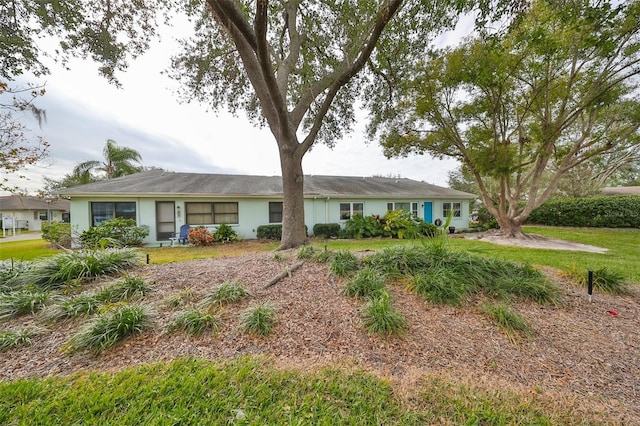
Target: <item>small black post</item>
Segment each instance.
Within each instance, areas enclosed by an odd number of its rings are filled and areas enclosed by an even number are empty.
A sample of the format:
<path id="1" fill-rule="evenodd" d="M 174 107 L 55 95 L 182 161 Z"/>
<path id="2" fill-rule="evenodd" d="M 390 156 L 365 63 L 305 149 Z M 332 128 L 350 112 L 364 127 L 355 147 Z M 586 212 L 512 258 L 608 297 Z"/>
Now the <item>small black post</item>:
<path id="1" fill-rule="evenodd" d="M 150 254 L 146 254 L 146 264 L 148 265 L 150 262 Z"/>
<path id="2" fill-rule="evenodd" d="M 588 270 L 588 292 L 589 302 L 593 301 L 592 300 L 593 284 L 593 272 L 592 270 Z"/>

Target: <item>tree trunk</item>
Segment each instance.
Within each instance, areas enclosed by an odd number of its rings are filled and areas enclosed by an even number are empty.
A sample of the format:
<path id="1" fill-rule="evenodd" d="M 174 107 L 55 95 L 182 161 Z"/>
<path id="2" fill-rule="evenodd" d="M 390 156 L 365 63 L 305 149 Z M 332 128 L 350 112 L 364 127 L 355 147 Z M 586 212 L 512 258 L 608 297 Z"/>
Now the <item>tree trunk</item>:
<path id="1" fill-rule="evenodd" d="M 297 247 L 303 244 L 307 241 L 307 237 L 305 227 L 304 202 L 304 178 L 302 166 L 302 156 L 297 156 L 294 149 L 293 153 L 285 148 L 280 148 L 280 154 L 284 200 L 283 207 L 282 230 L 281 245 L 277 248 L 280 250 Z"/>
<path id="2" fill-rule="evenodd" d="M 506 216 L 501 218 L 499 214 L 496 219 L 500 227 L 500 234 L 507 237 L 512 238 L 526 238 L 526 234 L 524 234 L 522 230 L 520 221 L 505 215 Z"/>

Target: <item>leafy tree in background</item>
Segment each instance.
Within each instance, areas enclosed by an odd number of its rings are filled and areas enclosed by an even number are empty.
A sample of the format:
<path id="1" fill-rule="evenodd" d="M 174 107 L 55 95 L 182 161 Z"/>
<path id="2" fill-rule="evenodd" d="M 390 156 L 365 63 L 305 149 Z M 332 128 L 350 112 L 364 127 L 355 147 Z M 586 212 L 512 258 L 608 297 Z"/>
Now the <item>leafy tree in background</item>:
<path id="1" fill-rule="evenodd" d="M 504 33 L 470 39 L 459 47 L 434 52 L 430 61 L 423 64 L 422 73 L 413 80 L 405 96 L 396 103 L 403 114 L 390 121 L 383 135 L 385 151 L 388 156 L 400 156 L 412 153 L 427 153 L 458 158 L 478 184 L 482 199 L 506 236 L 523 237 L 521 225 L 532 211 L 552 195 L 563 176 L 578 166 L 637 149 L 639 143 L 640 105 L 636 97 L 640 70 L 640 3 L 636 0 L 613 5 L 608 1 L 576 1 L 560 2 L 535 0 L 527 12 L 520 15 Z M 497 183 L 497 190 L 492 192 L 491 183 Z M 603 161 L 603 171 L 610 169 Z"/>
<path id="2" fill-rule="evenodd" d="M 17 52 L 0 60 L 0 64 L 16 71 L 23 67 L 47 72 L 41 62 L 34 34 L 52 35 L 61 39 L 59 52 L 50 52 L 65 61 L 70 55 L 92 58 L 100 64 L 100 72 L 110 81 L 118 84 L 115 73 L 126 68 L 128 60 L 147 50 L 158 29 L 157 20 L 170 17 L 185 11 L 194 25 L 193 37 L 184 41 L 184 51 L 172 60 L 172 75 L 183 83 L 185 98 L 200 101 L 216 109 L 225 108 L 234 113 L 243 110 L 252 122 L 269 127 L 276 141 L 280 157 L 284 196 L 282 248 L 295 247 L 305 241 L 302 159 L 315 143 L 325 143 L 331 146 L 351 129 L 354 123 L 354 109 L 360 99 L 365 107 L 376 109 L 391 100 L 387 95 L 402 78 L 404 72 L 426 53 L 435 34 L 454 24 L 459 14 L 475 6 L 485 11 L 514 2 L 502 0 L 474 2 L 466 0 L 398 0 L 346 2 L 299 0 L 271 2 L 266 1 L 198 0 L 179 2 L 168 0 L 125 1 L 91 0 L 36 2 L 29 0 L 12 0 L 6 9 L 14 18 Z"/>
<path id="3" fill-rule="evenodd" d="M 142 159 L 139 153 L 135 150 L 131 148 L 119 146 L 114 140 L 108 139 L 103 150 L 104 161 L 96 160 L 92 160 L 86 161 L 75 166 L 72 174 L 72 178 L 82 181 L 91 181 L 90 176 L 92 176 L 91 171 L 97 171 L 105 174 L 106 179 L 109 179 L 139 172 L 143 170 L 143 166 L 137 166 L 132 163 L 140 163 Z"/>

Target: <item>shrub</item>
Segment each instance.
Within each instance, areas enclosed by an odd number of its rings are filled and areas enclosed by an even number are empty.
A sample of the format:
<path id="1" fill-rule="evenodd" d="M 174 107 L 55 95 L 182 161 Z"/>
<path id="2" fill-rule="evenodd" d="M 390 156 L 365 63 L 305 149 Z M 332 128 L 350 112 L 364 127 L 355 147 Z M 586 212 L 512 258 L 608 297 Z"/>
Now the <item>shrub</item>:
<path id="1" fill-rule="evenodd" d="M 418 222 L 418 232 L 422 235 L 428 237 L 434 237 L 438 235 L 438 227 L 435 225 L 431 223 L 425 222 Z"/>
<path id="2" fill-rule="evenodd" d="M 260 336 L 267 336 L 272 332 L 277 323 L 276 312 L 275 308 L 270 303 L 264 303 L 253 306 L 243 313 L 241 317 L 240 327 L 245 333 Z"/>
<path id="3" fill-rule="evenodd" d="M 236 232 L 230 225 L 226 224 L 222 224 L 212 233 L 213 241 L 218 242 L 229 242 L 240 241 L 241 239 Z"/>
<path id="4" fill-rule="evenodd" d="M 3 332 L 0 332 L 0 353 L 15 348 L 22 346 L 27 346 L 31 344 L 32 331 L 25 329 L 15 331 L 11 330 Z"/>
<path id="5" fill-rule="evenodd" d="M 140 305 L 117 305 L 112 309 L 101 313 L 93 320 L 88 323 L 68 342 L 67 349 L 72 352 L 86 350 L 99 353 L 109 348 L 129 336 L 141 333 L 152 326 L 150 318 L 150 314 L 146 308 Z"/>
<path id="6" fill-rule="evenodd" d="M 316 237 L 325 239 L 332 238 L 337 238 L 341 230 L 340 224 L 336 223 L 329 223 L 323 224 L 319 223 L 314 225 L 313 229 L 313 233 Z"/>
<path id="7" fill-rule="evenodd" d="M 525 319 L 520 315 L 507 306 L 503 305 L 483 304 L 481 307 L 481 311 L 486 315 L 495 321 L 497 325 L 503 329 L 512 340 L 515 334 L 526 335 L 531 335 L 531 328 Z"/>
<path id="8" fill-rule="evenodd" d="M 44 307 L 49 296 L 47 292 L 27 290 L 20 290 L 0 295 L 0 321 L 2 321 L 17 316 L 27 314 L 32 314 L 38 311 Z"/>
<path id="9" fill-rule="evenodd" d="M 412 239 L 416 238 L 420 235 L 419 228 L 419 224 L 411 213 L 400 210 L 394 210 L 386 213 L 382 222 L 382 235 L 384 236 L 401 239 L 407 238 Z"/>
<path id="10" fill-rule="evenodd" d="M 357 214 L 359 215 L 355 215 L 345 222 L 344 230 L 341 236 L 347 238 L 354 238 L 358 239 L 363 238 L 369 238 L 382 235 L 383 231 L 379 216 L 375 215 L 369 216 L 364 216 Z"/>
<path id="11" fill-rule="evenodd" d="M 222 284 L 212 292 L 203 298 L 199 305 L 204 308 L 214 307 L 216 306 L 237 303 L 251 295 L 249 294 L 239 282 L 226 282 Z"/>
<path id="12" fill-rule="evenodd" d="M 220 322 L 219 316 L 212 312 L 211 311 L 205 312 L 193 309 L 193 310 L 178 313 L 169 324 L 169 331 L 182 330 L 192 336 L 198 336 L 209 329 L 213 333 L 217 332 L 219 328 Z"/>
<path id="13" fill-rule="evenodd" d="M 343 291 L 346 296 L 353 297 L 371 297 L 375 295 L 379 292 L 384 289 L 385 282 L 384 278 L 380 273 L 369 267 L 366 267 L 359 271 L 352 279 L 348 281 Z"/>
<path id="14" fill-rule="evenodd" d="M 567 199 L 555 199 L 547 201 L 531 213 L 527 222 L 552 226 L 595 227 L 626 228 L 640 228 L 640 196 L 598 196 Z"/>
<path id="15" fill-rule="evenodd" d="M 104 250 L 85 250 L 63 253 L 36 261 L 23 273 L 11 279 L 7 284 L 14 286 L 30 284 L 45 289 L 55 288 L 73 280 L 90 278 L 119 273 L 139 263 L 141 258 L 139 253 L 134 249 L 129 248 L 119 249 L 112 248 Z"/>
<path id="16" fill-rule="evenodd" d="M 213 244 L 214 238 L 210 231 L 205 228 L 201 226 L 199 227 L 189 229 L 188 239 L 189 243 L 195 246 L 207 246 Z"/>
<path id="17" fill-rule="evenodd" d="M 256 234 L 258 239 L 263 239 L 280 240 L 282 235 L 282 225 L 278 224 L 273 225 L 262 225 L 257 227 Z"/>
<path id="18" fill-rule="evenodd" d="M 362 315 L 363 323 L 369 334 L 383 334 L 387 335 L 394 334 L 403 334 L 406 327 L 406 319 L 397 311 L 393 307 L 391 303 L 389 294 L 385 291 L 381 291 L 369 300 L 363 309 Z"/>
<path id="19" fill-rule="evenodd" d="M 43 222 L 42 227 L 42 238 L 47 241 L 58 247 L 67 248 L 67 249 L 71 248 L 71 225 L 68 223 L 55 222 L 49 223 Z"/>
<path id="20" fill-rule="evenodd" d="M 88 248 L 123 247 L 141 246 L 143 239 L 149 235 L 149 228 L 145 225 L 137 227 L 134 219 L 114 218 L 100 223 L 97 227 L 92 227 L 82 233 L 80 239 L 83 246 Z"/>
<path id="21" fill-rule="evenodd" d="M 331 273 L 337 276 L 345 276 L 353 272 L 358 269 L 359 265 L 359 260 L 354 254 L 349 251 L 345 250 L 340 250 L 333 255 L 333 258 L 329 266 L 329 269 Z"/>

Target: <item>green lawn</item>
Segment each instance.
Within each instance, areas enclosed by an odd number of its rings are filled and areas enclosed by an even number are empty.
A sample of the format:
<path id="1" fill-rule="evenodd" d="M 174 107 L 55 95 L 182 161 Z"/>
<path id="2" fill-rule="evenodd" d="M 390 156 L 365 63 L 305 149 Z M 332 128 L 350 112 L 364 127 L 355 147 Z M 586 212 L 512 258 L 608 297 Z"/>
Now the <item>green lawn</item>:
<path id="1" fill-rule="evenodd" d="M 168 363 L 129 368 L 119 373 L 81 373 L 66 377 L 56 377 L 43 380 L 34 379 L 0 383 L 0 424 L 116 424 L 129 425 L 148 424 L 161 425 L 190 424 L 223 425 L 373 425 L 476 424 L 509 425 L 596 424 L 596 420 L 572 415 L 570 402 L 545 400 L 541 397 L 518 395 L 501 390 L 486 391 L 451 385 L 435 377 L 425 377 L 404 401 L 386 381 L 361 371 L 345 371 L 334 368 L 317 371 L 287 371 L 275 368 L 262 358 L 237 358 L 229 361 L 212 361 L 181 359 Z"/>
<path id="2" fill-rule="evenodd" d="M 41 239 L 34 240 L 17 241 L 5 242 L 0 242 L 0 260 L 6 260 L 10 259 L 19 260 L 29 260 L 41 257 L 51 256 L 60 252 L 59 250 L 52 249 L 50 243 Z"/>

